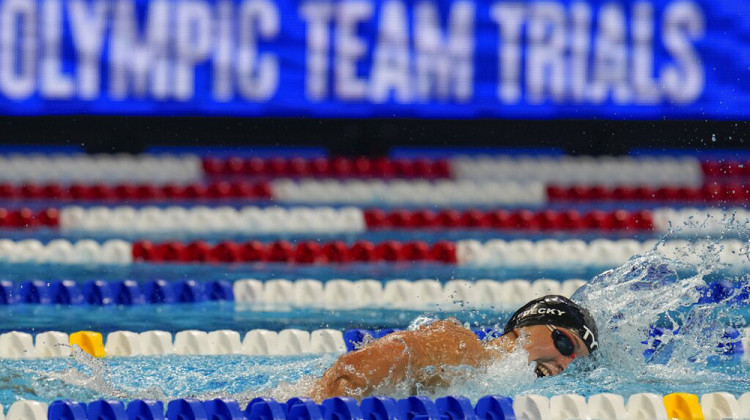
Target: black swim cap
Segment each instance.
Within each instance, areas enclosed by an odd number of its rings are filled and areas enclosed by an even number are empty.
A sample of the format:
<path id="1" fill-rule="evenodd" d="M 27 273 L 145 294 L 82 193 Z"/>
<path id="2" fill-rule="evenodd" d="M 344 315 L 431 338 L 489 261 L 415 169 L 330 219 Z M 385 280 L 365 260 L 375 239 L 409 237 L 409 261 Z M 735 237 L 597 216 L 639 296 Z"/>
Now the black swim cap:
<path id="1" fill-rule="evenodd" d="M 591 354 L 598 346 L 598 331 L 594 320 L 588 311 L 564 296 L 554 295 L 548 295 L 529 302 L 516 311 L 511 317 L 504 329 L 505 334 L 516 328 L 527 326 L 548 324 L 573 330 L 582 340 Z"/>

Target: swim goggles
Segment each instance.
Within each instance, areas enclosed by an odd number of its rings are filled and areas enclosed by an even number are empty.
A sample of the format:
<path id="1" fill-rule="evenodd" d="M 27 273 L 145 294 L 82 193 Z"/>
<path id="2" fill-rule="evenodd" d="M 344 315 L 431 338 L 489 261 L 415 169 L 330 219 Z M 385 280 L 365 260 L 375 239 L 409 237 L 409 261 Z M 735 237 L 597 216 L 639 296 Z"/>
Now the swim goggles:
<path id="1" fill-rule="evenodd" d="M 564 332 L 548 324 L 547 323 L 547 328 L 551 331 L 553 344 L 560 354 L 568 357 L 575 358 L 575 344 L 570 336 Z"/>

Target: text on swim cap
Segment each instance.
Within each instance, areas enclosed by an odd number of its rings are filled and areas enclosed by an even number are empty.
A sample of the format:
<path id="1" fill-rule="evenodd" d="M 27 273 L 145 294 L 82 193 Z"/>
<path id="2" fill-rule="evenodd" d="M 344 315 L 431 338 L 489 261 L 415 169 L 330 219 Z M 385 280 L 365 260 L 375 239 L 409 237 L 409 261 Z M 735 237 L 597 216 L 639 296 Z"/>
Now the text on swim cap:
<path id="1" fill-rule="evenodd" d="M 541 307 L 543 308 L 535 308 L 529 309 L 521 313 L 519 318 L 523 318 L 529 315 L 544 314 L 559 316 L 561 316 L 567 312 L 558 309 Z"/>
<path id="2" fill-rule="evenodd" d="M 584 336 L 582 337 L 584 341 L 591 337 L 591 343 L 590 347 L 592 350 L 598 347 L 598 343 L 595 339 L 595 337 L 593 333 L 588 327 L 584 325 L 583 327 L 585 332 L 584 331 Z"/>

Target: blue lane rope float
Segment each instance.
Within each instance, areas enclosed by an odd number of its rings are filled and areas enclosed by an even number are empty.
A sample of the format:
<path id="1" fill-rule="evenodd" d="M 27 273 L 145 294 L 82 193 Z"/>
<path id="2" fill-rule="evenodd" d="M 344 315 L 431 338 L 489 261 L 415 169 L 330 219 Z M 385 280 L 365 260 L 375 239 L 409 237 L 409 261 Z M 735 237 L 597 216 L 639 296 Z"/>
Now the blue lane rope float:
<path id="1" fill-rule="evenodd" d="M 205 401 L 202 405 L 208 419 L 235 420 L 245 420 L 245 415 L 238 404 L 234 404 L 231 400 L 219 399 L 215 399 L 210 401 Z"/>
<path id="2" fill-rule="evenodd" d="M 511 399 L 503 396 L 486 396 L 480 399 L 474 408 L 467 397 L 451 396 L 438 398 L 434 401 L 424 396 L 412 396 L 398 400 L 386 397 L 366 397 L 359 403 L 350 397 L 333 397 L 318 404 L 306 397 L 295 397 L 282 404 L 271 398 L 254 398 L 243 411 L 236 401 L 228 399 L 218 399 L 207 401 L 200 401 L 192 399 L 178 399 L 167 402 L 166 415 L 163 402 L 151 400 L 133 400 L 126 405 L 118 400 L 99 400 L 87 404 L 70 400 L 58 400 L 48 406 L 48 420 L 208 420 L 352 420 L 372 419 L 389 420 L 475 420 L 484 419 L 489 420 L 516 419 Z"/>
<path id="3" fill-rule="evenodd" d="M 93 419 L 128 420 L 128 417 L 125 406 L 122 401 L 112 400 L 98 400 L 87 404 L 87 418 Z"/>
<path id="4" fill-rule="evenodd" d="M 94 305 L 131 305 L 149 303 L 194 303 L 208 301 L 235 301 L 231 283 L 223 280 L 217 281 L 199 282 L 192 280 L 173 282 L 162 280 L 153 280 L 140 284 L 132 280 L 114 281 L 93 280 L 82 284 L 69 280 L 61 280 L 49 282 L 34 280 L 16 283 L 4 279 L 0 284 L 0 305 L 18 304 L 69 305 L 89 304 Z"/>
<path id="5" fill-rule="evenodd" d="M 513 420 L 528 415 L 524 404 L 514 407 L 514 399 L 499 395 L 488 395 L 480 398 L 473 406 L 468 398 L 461 396 L 446 396 L 433 399 L 423 396 L 412 396 L 400 399 L 378 396 L 364 398 L 359 403 L 351 397 L 335 397 L 326 399 L 320 405 L 307 397 L 295 397 L 283 402 L 264 397 L 252 399 L 243 410 L 236 400 L 220 398 L 208 401 L 201 401 L 193 399 L 178 399 L 166 402 L 166 413 L 164 402 L 151 400 L 133 400 L 126 404 L 116 400 L 98 400 L 87 404 L 70 400 L 57 400 L 48 406 L 48 420 L 279 420 L 474 420 Z M 629 410 L 640 410 L 647 404 L 650 410 L 664 410 L 664 419 L 674 404 L 669 401 L 680 399 L 692 401 L 691 407 L 684 408 L 690 411 L 690 418 L 702 418 L 705 411 L 716 409 L 715 395 L 733 404 L 722 408 L 723 414 L 735 418 L 744 417 L 750 410 L 748 392 L 738 399 L 732 395 L 724 393 L 704 394 L 700 399 L 694 394 L 674 393 L 663 396 L 651 394 L 637 394 L 633 397 L 650 396 L 647 400 L 631 397 L 626 409 L 623 398 L 613 394 L 598 394 L 585 399 L 580 414 L 587 415 L 590 411 L 594 416 L 598 410 L 596 400 L 609 399 L 613 409 L 626 417 Z M 558 397 L 541 398 L 535 403 L 548 405 L 552 410 Z"/>
<path id="6" fill-rule="evenodd" d="M 322 408 L 309 398 L 303 397 L 300 398 L 296 397 L 287 401 L 287 420 L 323 420 L 323 412 Z"/>
<path id="7" fill-rule="evenodd" d="M 87 420 L 87 415 L 85 403 L 82 403 L 70 400 L 58 400 L 49 405 L 48 412 L 48 419 L 63 420 Z"/>
<path id="8" fill-rule="evenodd" d="M 128 405 L 126 411 L 126 416 L 128 420 L 134 419 L 145 420 L 159 420 L 164 418 L 164 404 L 162 401 L 150 400 L 133 400 Z"/>

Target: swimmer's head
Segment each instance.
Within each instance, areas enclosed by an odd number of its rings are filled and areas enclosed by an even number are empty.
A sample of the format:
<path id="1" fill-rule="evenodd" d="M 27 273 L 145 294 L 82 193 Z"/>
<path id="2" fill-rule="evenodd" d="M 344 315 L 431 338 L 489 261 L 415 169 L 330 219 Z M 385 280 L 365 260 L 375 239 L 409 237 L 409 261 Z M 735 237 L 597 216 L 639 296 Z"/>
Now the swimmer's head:
<path id="1" fill-rule="evenodd" d="M 598 348 L 598 331 L 593 318 L 588 311 L 567 298 L 557 295 L 548 295 L 528 302 L 513 314 L 504 329 L 504 334 L 522 328 L 527 338 L 524 346 L 529 353 L 529 360 L 537 363 L 537 375 L 542 376 L 554 375 L 561 372 L 577 356 L 586 356 Z"/>

